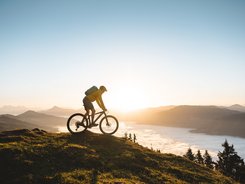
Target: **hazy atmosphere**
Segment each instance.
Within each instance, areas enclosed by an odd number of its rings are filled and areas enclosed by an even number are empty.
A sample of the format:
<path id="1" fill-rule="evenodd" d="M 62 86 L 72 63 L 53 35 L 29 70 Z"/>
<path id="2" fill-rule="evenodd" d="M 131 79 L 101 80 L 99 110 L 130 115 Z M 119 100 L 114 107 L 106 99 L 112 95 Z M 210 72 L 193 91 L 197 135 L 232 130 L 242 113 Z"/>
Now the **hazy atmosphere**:
<path id="1" fill-rule="evenodd" d="M 61 0 L 0 0 L 0 168 L 1 174 L 0 183 L 65 184 L 90 184 L 105 183 L 130 184 L 195 183 L 212 184 L 223 183 L 228 184 L 245 183 L 245 55 L 245 0 Z"/>
<path id="2" fill-rule="evenodd" d="M 108 109 L 130 110 L 152 106 L 188 104 L 209 105 L 231 105 L 237 103 L 245 105 L 245 87 L 244 83 L 245 73 L 245 20 L 245 1 L 216 0 L 196 1 L 148 1 L 144 0 L 102 1 L 54 1 L 1 0 L 0 5 L 0 81 L 1 85 L 0 98 L 0 106 L 7 105 L 48 108 L 54 105 L 65 107 L 78 108 L 82 106 L 82 99 L 85 90 L 93 85 L 105 85 L 109 91 L 103 96 Z"/>

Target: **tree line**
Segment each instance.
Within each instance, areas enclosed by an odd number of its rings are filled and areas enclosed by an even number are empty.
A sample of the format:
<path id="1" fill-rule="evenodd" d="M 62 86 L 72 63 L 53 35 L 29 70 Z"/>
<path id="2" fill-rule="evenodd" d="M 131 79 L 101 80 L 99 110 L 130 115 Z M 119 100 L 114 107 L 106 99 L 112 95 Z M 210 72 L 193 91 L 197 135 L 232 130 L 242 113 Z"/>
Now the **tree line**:
<path id="1" fill-rule="evenodd" d="M 225 175 L 234 179 L 240 182 L 245 182 L 245 169 L 244 160 L 239 156 L 235 150 L 233 145 L 229 145 L 228 141 L 226 139 L 222 146 L 224 149 L 223 151 L 218 153 L 218 158 L 217 162 L 214 162 L 211 157 L 207 150 L 204 151 L 206 152 L 202 155 L 199 149 L 196 154 L 193 153 L 191 148 L 190 147 L 184 155 L 184 157 L 192 161 L 205 166 L 211 169 L 217 170 L 224 174 Z"/>
<path id="2" fill-rule="evenodd" d="M 136 134 L 133 134 L 133 136 L 130 132 L 128 135 L 127 131 L 124 135 L 124 138 L 133 142 L 136 143 L 137 137 L 136 139 Z"/>

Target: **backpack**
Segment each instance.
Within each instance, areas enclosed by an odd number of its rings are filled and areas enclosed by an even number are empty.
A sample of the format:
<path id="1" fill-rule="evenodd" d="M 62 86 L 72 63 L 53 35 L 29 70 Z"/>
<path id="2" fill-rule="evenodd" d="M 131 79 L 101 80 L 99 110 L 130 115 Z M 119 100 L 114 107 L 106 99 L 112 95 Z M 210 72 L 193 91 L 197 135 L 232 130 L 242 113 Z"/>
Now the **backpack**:
<path id="1" fill-rule="evenodd" d="M 85 95 L 87 95 L 87 96 L 92 94 L 98 90 L 99 89 L 95 86 L 92 86 L 92 87 L 85 91 Z"/>

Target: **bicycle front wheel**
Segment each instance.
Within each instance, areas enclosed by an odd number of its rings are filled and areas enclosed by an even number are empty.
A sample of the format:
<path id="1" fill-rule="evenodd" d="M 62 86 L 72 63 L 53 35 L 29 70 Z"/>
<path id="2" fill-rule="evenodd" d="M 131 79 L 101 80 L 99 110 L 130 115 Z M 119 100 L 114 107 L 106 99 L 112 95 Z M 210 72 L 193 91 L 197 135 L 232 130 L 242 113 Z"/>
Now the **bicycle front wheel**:
<path id="1" fill-rule="evenodd" d="M 111 135 L 115 133 L 118 129 L 119 125 L 117 118 L 113 116 L 109 115 L 101 119 L 99 129 L 100 127 L 100 131 L 104 134 L 107 134 Z"/>
<path id="2" fill-rule="evenodd" d="M 75 134 L 80 133 L 86 130 L 88 126 L 88 121 L 86 117 L 83 114 L 77 113 L 72 115 L 68 118 L 67 123 L 67 129 L 68 129 L 70 133 Z"/>

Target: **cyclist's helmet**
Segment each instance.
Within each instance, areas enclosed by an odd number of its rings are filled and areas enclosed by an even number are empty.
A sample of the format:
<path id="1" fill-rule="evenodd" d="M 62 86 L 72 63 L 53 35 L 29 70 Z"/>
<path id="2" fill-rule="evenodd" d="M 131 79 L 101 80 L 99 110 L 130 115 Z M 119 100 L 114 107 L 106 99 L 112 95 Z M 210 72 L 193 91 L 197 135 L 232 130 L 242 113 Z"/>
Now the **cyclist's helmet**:
<path id="1" fill-rule="evenodd" d="M 105 86 L 100 86 L 100 90 L 104 91 L 108 91 L 107 90 Z"/>

